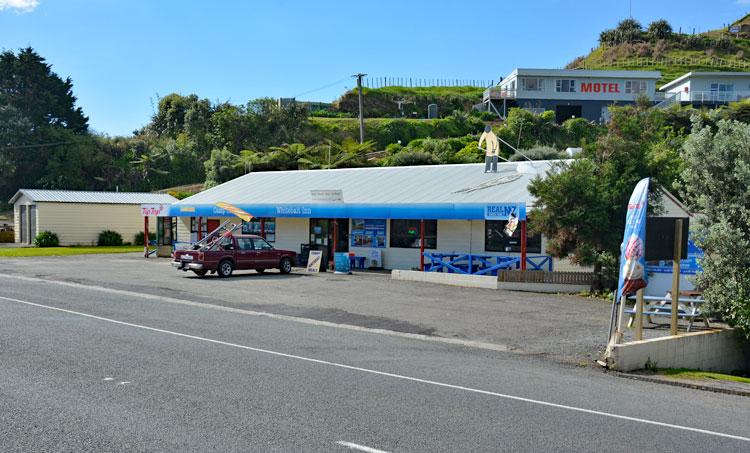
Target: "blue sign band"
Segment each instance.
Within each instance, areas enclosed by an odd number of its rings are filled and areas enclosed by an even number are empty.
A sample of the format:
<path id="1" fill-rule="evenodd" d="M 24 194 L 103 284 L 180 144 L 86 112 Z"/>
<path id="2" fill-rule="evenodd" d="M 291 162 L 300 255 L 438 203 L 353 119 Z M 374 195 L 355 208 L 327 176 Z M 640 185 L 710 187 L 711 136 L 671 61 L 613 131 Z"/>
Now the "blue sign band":
<path id="1" fill-rule="evenodd" d="M 479 220 L 486 219 L 488 205 L 483 203 L 455 204 L 451 203 L 437 204 L 406 204 L 402 205 L 386 204 L 312 203 L 308 204 L 282 204 L 278 205 L 262 204 L 237 204 L 234 205 L 256 217 L 264 217 L 331 218 L 388 219 L 434 219 L 457 220 Z M 172 205 L 169 212 L 169 216 L 184 217 L 235 217 L 233 214 L 217 206 L 197 204 L 198 205 Z M 518 209 L 519 220 L 526 220 L 526 209 L 524 203 L 514 203 L 508 205 Z M 501 207 L 492 213 L 497 212 L 497 216 L 491 219 L 500 219 Z M 504 204 L 493 204 L 492 206 L 504 206 Z"/>

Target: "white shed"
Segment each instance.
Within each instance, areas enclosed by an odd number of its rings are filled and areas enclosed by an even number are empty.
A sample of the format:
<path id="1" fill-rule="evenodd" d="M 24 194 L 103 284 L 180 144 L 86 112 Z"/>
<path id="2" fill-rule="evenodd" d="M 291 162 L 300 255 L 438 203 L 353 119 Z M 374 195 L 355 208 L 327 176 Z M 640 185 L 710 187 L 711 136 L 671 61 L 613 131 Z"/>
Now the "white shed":
<path id="1" fill-rule="evenodd" d="M 57 234 L 61 245 L 96 245 L 99 233 L 105 230 L 111 230 L 120 233 L 125 242 L 132 242 L 136 233 L 143 231 L 143 220 L 140 209 L 140 204 L 172 204 L 178 200 L 169 194 L 121 192 L 105 192 L 25 189 L 21 189 L 9 200 L 14 207 L 15 243 L 32 244 L 37 234 L 43 231 L 49 231 Z"/>

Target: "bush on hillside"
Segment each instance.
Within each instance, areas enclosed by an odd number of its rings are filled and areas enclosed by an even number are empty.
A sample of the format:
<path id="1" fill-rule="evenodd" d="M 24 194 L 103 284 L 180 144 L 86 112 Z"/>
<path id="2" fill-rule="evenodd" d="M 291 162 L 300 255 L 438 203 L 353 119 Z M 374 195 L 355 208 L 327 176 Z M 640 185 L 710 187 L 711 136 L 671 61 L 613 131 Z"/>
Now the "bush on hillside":
<path id="1" fill-rule="evenodd" d="M 34 244 L 37 247 L 55 247 L 59 246 L 59 239 L 56 233 L 48 231 L 41 232 L 35 237 Z"/>
<path id="2" fill-rule="evenodd" d="M 104 230 L 99 234 L 97 244 L 99 246 L 119 246 L 123 245 L 123 240 L 121 235 L 117 232 L 109 230 Z"/>
<path id="3" fill-rule="evenodd" d="M 647 29 L 647 34 L 651 40 L 660 40 L 667 39 L 671 37 L 673 33 L 673 29 L 667 20 L 663 19 L 659 19 L 654 21 L 650 23 Z"/>

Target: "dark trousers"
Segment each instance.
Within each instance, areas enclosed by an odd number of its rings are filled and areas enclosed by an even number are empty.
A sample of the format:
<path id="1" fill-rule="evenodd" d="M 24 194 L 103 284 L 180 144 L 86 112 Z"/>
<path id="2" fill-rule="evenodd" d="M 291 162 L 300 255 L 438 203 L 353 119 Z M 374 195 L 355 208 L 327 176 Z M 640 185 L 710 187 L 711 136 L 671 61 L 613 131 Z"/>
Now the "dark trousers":
<path id="1" fill-rule="evenodd" d="M 498 156 L 486 156 L 485 159 L 485 172 L 489 172 L 491 167 L 491 172 L 497 172 Z"/>

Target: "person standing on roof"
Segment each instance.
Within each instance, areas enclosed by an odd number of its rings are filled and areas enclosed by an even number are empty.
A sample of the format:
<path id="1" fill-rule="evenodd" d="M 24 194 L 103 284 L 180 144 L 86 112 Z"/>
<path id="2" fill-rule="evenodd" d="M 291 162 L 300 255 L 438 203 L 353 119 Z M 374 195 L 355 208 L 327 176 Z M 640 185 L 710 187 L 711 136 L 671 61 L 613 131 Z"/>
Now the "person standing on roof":
<path id="1" fill-rule="evenodd" d="M 481 135 L 478 144 L 478 148 L 485 151 L 485 173 L 489 172 L 491 167 L 491 172 L 497 172 L 497 168 L 499 152 L 499 140 L 492 130 L 491 126 L 487 125 L 484 131 Z M 486 148 L 482 149 L 482 142 L 486 142 Z"/>

